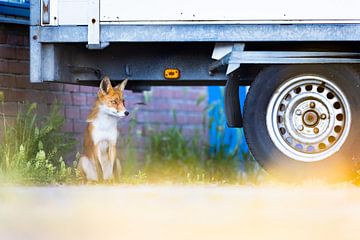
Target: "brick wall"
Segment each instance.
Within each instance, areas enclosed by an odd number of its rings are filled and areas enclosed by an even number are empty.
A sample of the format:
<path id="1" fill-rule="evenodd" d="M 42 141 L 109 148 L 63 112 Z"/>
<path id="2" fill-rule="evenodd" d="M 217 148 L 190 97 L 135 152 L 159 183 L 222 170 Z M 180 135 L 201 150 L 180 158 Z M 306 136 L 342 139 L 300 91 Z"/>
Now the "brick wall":
<path id="1" fill-rule="evenodd" d="M 66 123 L 63 130 L 67 132 L 73 132 L 80 142 L 86 124 L 85 120 L 94 101 L 98 89 L 93 87 L 54 83 L 32 84 L 29 81 L 29 34 L 28 27 L 19 25 L 5 24 L 0 24 L 0 91 L 4 96 L 4 104 L 2 110 L 8 118 L 15 117 L 19 106 L 18 102 L 37 102 L 40 113 L 47 113 L 51 105 L 56 99 L 64 105 L 63 114 L 66 120 Z M 134 116 L 137 122 L 135 131 L 138 136 L 145 136 L 148 128 L 162 129 L 175 124 L 182 126 L 185 134 L 189 136 L 193 135 L 196 129 L 202 130 L 203 109 L 207 101 L 204 101 L 199 107 L 195 104 L 200 95 L 207 95 L 207 87 L 155 87 L 150 92 L 142 93 L 138 93 L 126 92 L 127 108 Z M 119 124 L 121 134 L 127 134 L 127 130 L 129 126 L 129 117 Z M 173 112 L 176 111 L 176 121 L 175 121 Z M 141 145 L 141 137 L 139 137 L 139 144 Z M 142 104 L 146 101 L 146 105 Z"/>

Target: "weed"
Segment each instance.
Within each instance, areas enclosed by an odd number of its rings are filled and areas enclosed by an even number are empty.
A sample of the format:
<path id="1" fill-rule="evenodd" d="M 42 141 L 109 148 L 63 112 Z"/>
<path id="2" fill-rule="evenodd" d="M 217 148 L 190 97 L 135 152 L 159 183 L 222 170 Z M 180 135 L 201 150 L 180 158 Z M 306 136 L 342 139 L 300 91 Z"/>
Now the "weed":
<path id="1" fill-rule="evenodd" d="M 60 105 L 55 103 L 52 107 L 48 116 L 40 117 L 37 113 L 37 104 L 26 104 L 24 110 L 20 111 L 12 125 L 3 114 L 3 132 L 2 143 L 0 147 L 0 173 L 7 181 L 23 183 L 61 183 L 72 182 L 76 177 L 74 168 L 66 166 L 63 156 L 73 148 L 75 144 L 75 140 L 68 134 L 62 132 L 61 129 L 64 123 L 64 119 L 60 114 Z"/>
<path id="2" fill-rule="evenodd" d="M 187 184 L 198 183 L 257 183 L 263 174 L 262 170 L 257 163 L 248 152 L 245 152 L 240 149 L 240 142 L 231 147 L 225 137 L 224 120 L 222 110 L 219 106 L 220 102 L 216 102 L 206 106 L 203 115 L 203 129 L 195 130 L 194 135 L 190 138 L 184 135 L 182 128 L 176 125 L 162 131 L 148 127 L 143 161 L 139 160 L 139 156 L 134 151 L 123 159 L 123 175 L 122 182 L 135 184 L 140 182 L 155 183 L 163 183 L 165 182 Z M 216 139 L 210 146 L 206 137 L 208 131 L 215 131 Z M 136 141 L 130 140 L 127 146 L 122 148 L 134 149 L 135 147 L 130 145 Z M 235 133 L 239 140 L 242 136 L 242 131 L 239 130 Z M 197 102 L 198 105 L 206 98 L 200 97 Z M 176 112 L 172 114 L 176 123 Z"/>

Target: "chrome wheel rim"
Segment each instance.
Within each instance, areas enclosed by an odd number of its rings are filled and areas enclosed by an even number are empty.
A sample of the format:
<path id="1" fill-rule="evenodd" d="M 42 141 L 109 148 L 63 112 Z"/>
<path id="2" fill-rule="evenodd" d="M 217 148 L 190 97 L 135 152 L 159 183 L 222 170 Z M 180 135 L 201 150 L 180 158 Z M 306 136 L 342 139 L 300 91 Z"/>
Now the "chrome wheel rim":
<path id="1" fill-rule="evenodd" d="M 326 79 L 318 76 L 308 75 L 291 79 L 279 87 L 275 92 L 271 99 L 267 108 L 266 123 L 268 132 L 274 144 L 282 153 L 295 160 L 305 162 L 311 162 L 323 160 L 332 155 L 339 150 L 345 141 L 348 135 L 351 121 L 351 116 L 350 107 L 346 97 L 338 86 Z"/>

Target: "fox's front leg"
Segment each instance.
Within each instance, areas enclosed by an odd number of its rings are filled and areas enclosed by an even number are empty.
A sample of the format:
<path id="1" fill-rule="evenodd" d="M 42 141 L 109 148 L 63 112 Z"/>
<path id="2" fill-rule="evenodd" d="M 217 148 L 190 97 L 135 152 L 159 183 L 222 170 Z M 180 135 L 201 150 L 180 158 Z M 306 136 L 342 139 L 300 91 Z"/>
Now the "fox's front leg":
<path id="1" fill-rule="evenodd" d="M 107 162 L 105 165 L 107 167 L 103 168 L 104 174 L 104 180 L 108 180 L 112 178 L 113 176 L 113 169 L 116 156 L 116 145 L 114 144 L 109 143 L 108 154 L 107 153 L 108 157 Z"/>
<path id="2" fill-rule="evenodd" d="M 101 150 L 98 155 L 99 157 L 99 161 L 101 165 L 103 177 L 104 180 L 109 180 L 112 178 L 113 174 L 113 167 L 116 155 L 116 148 L 115 144 L 113 144 L 109 143 L 107 150 L 105 152 L 101 152 Z"/>
<path id="3" fill-rule="evenodd" d="M 99 146 L 100 145 L 95 145 L 95 153 L 96 157 L 95 162 L 96 174 L 97 172 L 98 180 L 100 181 L 104 180 L 104 176 L 103 163 L 103 158 L 101 150 Z"/>
<path id="4" fill-rule="evenodd" d="M 84 179 L 82 180 L 94 181 L 98 181 L 98 176 L 96 168 L 96 166 L 88 157 L 83 155 L 83 156 L 80 157 L 77 168 L 80 174 L 80 176 Z"/>

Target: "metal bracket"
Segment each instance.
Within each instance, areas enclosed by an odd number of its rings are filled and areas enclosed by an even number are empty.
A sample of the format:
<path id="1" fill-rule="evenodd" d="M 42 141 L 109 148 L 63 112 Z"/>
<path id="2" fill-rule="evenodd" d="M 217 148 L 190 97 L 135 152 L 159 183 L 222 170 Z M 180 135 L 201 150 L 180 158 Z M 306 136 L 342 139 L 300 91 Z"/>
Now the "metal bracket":
<path id="1" fill-rule="evenodd" d="M 209 72 L 212 73 L 217 69 L 223 65 L 227 65 L 226 75 L 227 73 L 227 75 L 234 71 L 240 67 L 240 62 L 238 62 L 232 61 L 233 56 L 236 52 L 240 52 L 241 53 L 244 51 L 245 45 L 244 43 L 233 43 L 235 44 L 229 43 L 216 43 L 216 44 L 213 51 L 212 58 L 218 60 L 209 66 Z"/>
<path id="2" fill-rule="evenodd" d="M 223 66 L 227 66 L 226 74 L 228 75 L 240 67 L 240 64 L 315 64 L 338 63 L 360 63 L 360 53 L 354 52 L 316 52 L 294 51 L 244 51 L 245 44 L 241 43 L 236 43 L 234 44 L 216 44 L 214 49 L 212 58 L 217 60 L 209 65 L 209 73 L 211 74 L 217 71 Z"/>
<path id="3" fill-rule="evenodd" d="M 100 0 L 89 0 L 88 3 L 88 44 L 86 45 L 88 49 L 102 49 L 108 46 L 110 44 L 107 42 L 101 42 L 100 35 Z"/>
<path id="4" fill-rule="evenodd" d="M 98 50 L 103 49 L 110 45 L 110 43 L 108 42 L 101 42 L 98 44 L 88 44 L 85 46 L 89 49 L 94 50 Z"/>

